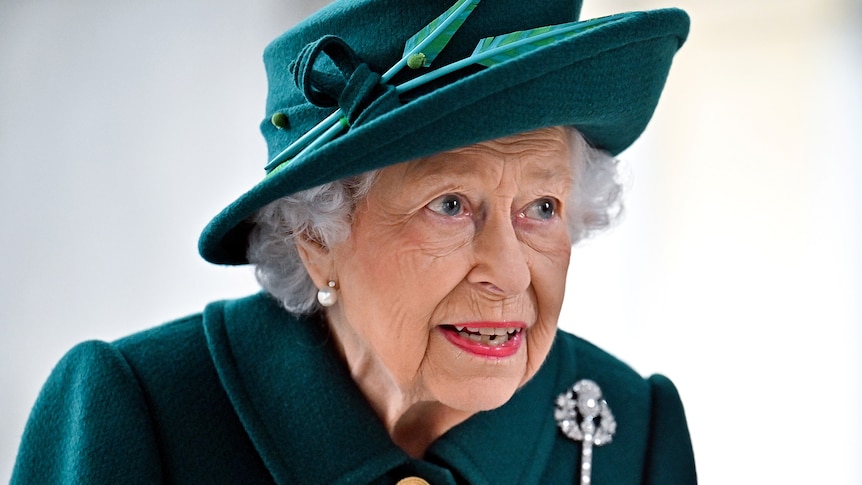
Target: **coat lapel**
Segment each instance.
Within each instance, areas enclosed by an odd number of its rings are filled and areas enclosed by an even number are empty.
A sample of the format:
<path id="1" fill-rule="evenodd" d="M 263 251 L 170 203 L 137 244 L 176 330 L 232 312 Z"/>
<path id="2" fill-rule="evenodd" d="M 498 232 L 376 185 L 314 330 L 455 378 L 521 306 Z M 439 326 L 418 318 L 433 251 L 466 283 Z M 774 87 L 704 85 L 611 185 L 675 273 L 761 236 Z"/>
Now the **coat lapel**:
<path id="1" fill-rule="evenodd" d="M 369 483 L 383 473 L 407 461 L 409 457 L 394 445 L 339 359 L 335 358 L 326 330 L 320 321 L 309 319 L 299 320 L 278 307 L 276 303 L 264 295 L 226 303 L 221 307 L 209 307 L 203 316 L 208 344 L 221 380 L 245 428 L 278 483 Z"/>

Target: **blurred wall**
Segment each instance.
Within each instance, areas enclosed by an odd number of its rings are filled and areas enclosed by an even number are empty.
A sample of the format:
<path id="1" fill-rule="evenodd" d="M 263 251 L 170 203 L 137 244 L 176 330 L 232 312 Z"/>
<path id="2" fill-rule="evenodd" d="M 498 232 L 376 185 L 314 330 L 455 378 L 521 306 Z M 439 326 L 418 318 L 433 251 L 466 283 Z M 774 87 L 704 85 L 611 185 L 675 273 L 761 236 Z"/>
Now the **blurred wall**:
<path id="1" fill-rule="evenodd" d="M 862 40 L 861 3 L 840 0 L 790 1 L 603 0 L 586 3 L 584 16 L 593 17 L 623 10 L 681 6 L 692 16 L 691 37 L 677 56 L 658 111 L 644 136 L 623 155 L 631 178 L 624 222 L 574 252 L 563 325 L 609 349 L 643 373 L 660 372 L 673 378 L 686 406 L 702 483 L 861 483 L 862 427 L 858 411 L 862 406 L 862 330 L 862 197 L 858 188 L 862 178 Z"/>
<path id="2" fill-rule="evenodd" d="M 859 3 L 846 0 L 803 1 L 587 0 L 585 18 L 626 10 L 681 6 L 692 15 L 692 34 L 675 61 L 666 93 L 644 138 L 622 155 L 630 182 L 625 218 L 620 226 L 579 246 L 574 253 L 562 326 L 603 346 L 645 374 L 662 371 L 677 383 L 686 405 L 703 483 L 860 483 L 860 361 L 862 206 L 858 192 L 862 147 L 858 134 L 862 118 Z M 260 55 L 267 42 L 324 2 L 160 0 L 134 4 L 90 1 L 4 1 L 0 18 L 0 362 L 0 480 L 8 476 L 27 413 L 52 366 L 74 343 L 93 338 L 109 340 L 201 309 L 206 302 L 257 291 L 250 269 L 209 266 L 196 255 L 196 236 L 212 215 L 260 178 L 266 154 L 257 130 L 266 89 Z"/>

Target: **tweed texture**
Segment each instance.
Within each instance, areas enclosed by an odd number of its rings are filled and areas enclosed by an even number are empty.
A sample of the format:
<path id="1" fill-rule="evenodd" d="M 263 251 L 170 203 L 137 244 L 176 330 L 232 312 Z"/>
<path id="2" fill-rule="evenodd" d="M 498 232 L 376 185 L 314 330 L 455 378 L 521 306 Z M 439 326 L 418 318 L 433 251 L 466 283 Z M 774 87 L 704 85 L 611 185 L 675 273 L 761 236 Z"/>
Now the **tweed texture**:
<path id="1" fill-rule="evenodd" d="M 598 381 L 620 425 L 612 443 L 594 450 L 593 484 L 696 484 L 693 458 L 684 413 L 676 390 L 667 379 L 656 375 L 645 381 L 625 364 L 577 337 L 560 331 L 548 359 L 536 376 L 505 405 L 493 411 L 479 413 L 435 441 L 422 461 L 410 458 L 392 442 L 333 349 L 329 336 L 321 321 L 292 317 L 265 295 L 209 305 L 203 313 L 111 343 L 89 342 L 77 346 L 58 364 L 41 393 L 26 428 L 11 483 L 178 483 L 393 484 L 405 476 L 421 475 L 434 484 L 576 484 L 580 445 L 562 436 L 553 420 L 554 397 L 582 377 Z"/>
<path id="2" fill-rule="evenodd" d="M 439 79 L 419 89 L 396 96 L 381 88 L 380 99 L 372 100 L 362 118 L 343 135 L 283 165 L 217 215 L 204 230 L 199 241 L 200 254 L 211 263 L 245 264 L 250 216 L 267 203 L 294 192 L 359 173 L 470 144 L 554 125 L 570 125 L 578 128 L 592 145 L 616 154 L 630 145 L 644 130 L 658 102 L 674 55 L 688 37 L 689 17 L 678 8 L 623 14 L 612 22 L 488 68 L 473 67 Z M 272 158 L 335 110 L 312 105 L 295 81 L 291 66 L 305 46 L 328 34 L 342 38 L 371 69 L 381 73 L 400 59 L 405 40 L 451 5 L 447 0 L 340 0 L 273 41 L 264 53 L 269 88 L 265 119 L 260 126 Z M 577 20 L 581 2 L 569 0 L 526 2 L 514 0 L 482 0 L 434 63 L 431 69 L 468 57 L 480 38 Z M 389 84 L 397 84 L 424 73 L 404 68 Z M 281 120 L 277 128 L 270 121 L 274 115 Z"/>

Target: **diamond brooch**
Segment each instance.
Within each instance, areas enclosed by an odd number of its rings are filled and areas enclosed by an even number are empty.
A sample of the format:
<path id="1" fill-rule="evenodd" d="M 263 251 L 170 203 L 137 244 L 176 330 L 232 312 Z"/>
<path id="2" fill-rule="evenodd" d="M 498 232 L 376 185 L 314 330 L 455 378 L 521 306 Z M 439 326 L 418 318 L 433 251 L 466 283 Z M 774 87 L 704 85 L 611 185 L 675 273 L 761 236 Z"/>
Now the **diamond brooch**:
<path id="1" fill-rule="evenodd" d="M 569 389 L 557 397 L 554 415 L 556 421 L 563 434 L 573 440 L 582 442 L 581 466 L 581 485 L 587 485 L 591 484 L 592 452 L 593 446 L 601 446 L 611 442 L 616 429 L 616 421 L 607 403 L 603 398 L 600 387 L 592 380 L 584 379 L 577 382 Z"/>

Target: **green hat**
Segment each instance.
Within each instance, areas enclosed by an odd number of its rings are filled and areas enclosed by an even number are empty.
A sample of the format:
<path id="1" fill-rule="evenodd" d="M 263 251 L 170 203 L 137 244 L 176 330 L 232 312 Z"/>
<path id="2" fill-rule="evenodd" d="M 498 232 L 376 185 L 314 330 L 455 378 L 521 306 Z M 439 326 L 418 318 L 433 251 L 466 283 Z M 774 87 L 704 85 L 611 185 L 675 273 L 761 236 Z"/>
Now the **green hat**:
<path id="1" fill-rule="evenodd" d="M 199 241 L 200 254 L 210 263 L 245 264 L 251 216 L 263 206 L 286 195 L 338 179 L 455 148 L 549 126 L 570 125 L 578 129 L 591 145 L 617 155 L 639 137 L 654 112 L 674 56 L 687 37 L 690 20 L 683 10 L 673 9 L 626 13 L 578 23 L 581 0 L 457 0 L 341 0 L 335 2 L 273 41 L 264 51 L 269 87 L 265 119 L 260 127 L 269 147 L 268 173 L 263 180 L 217 215 L 204 230 Z"/>

